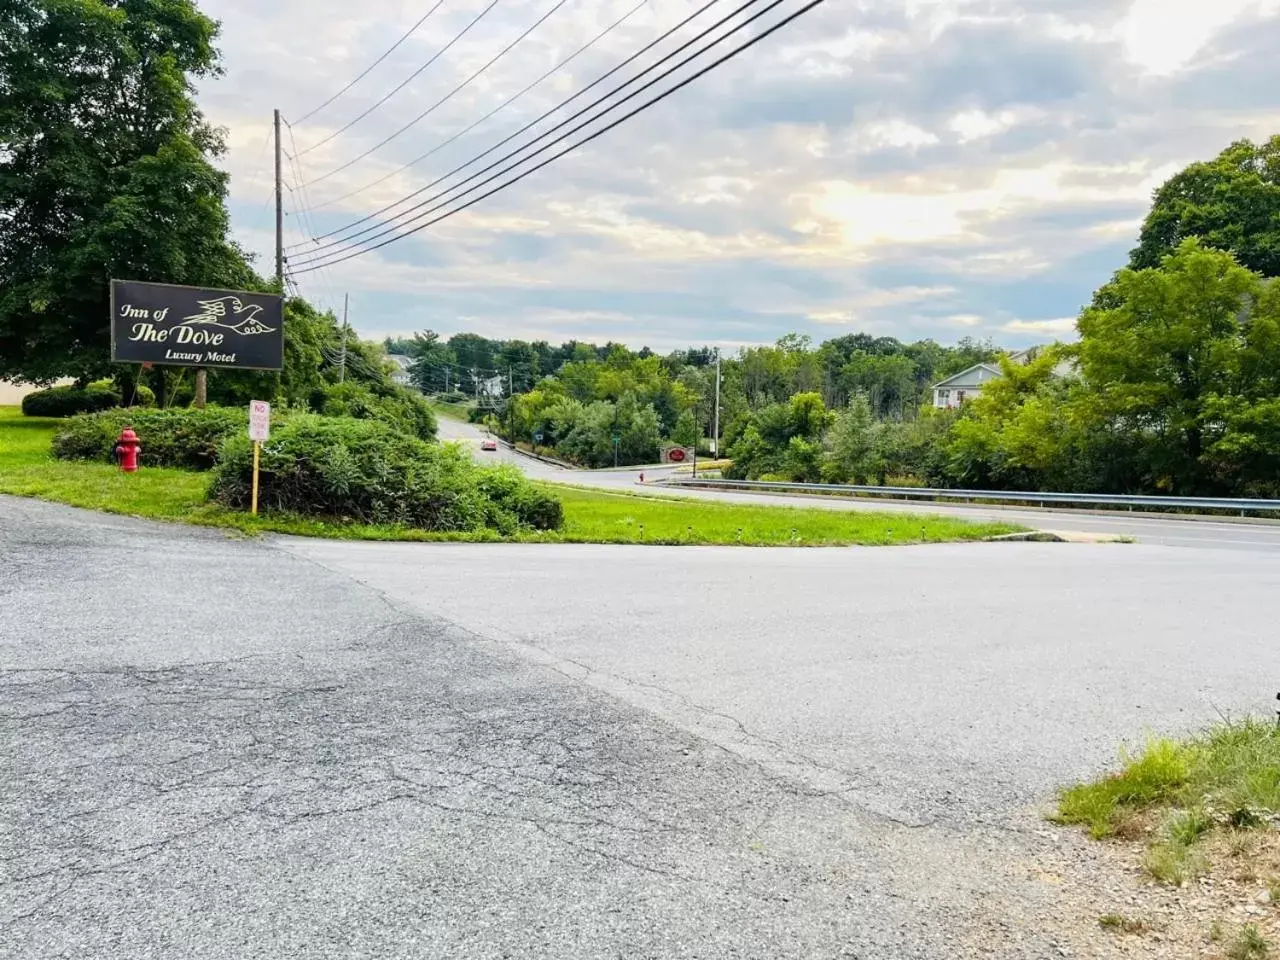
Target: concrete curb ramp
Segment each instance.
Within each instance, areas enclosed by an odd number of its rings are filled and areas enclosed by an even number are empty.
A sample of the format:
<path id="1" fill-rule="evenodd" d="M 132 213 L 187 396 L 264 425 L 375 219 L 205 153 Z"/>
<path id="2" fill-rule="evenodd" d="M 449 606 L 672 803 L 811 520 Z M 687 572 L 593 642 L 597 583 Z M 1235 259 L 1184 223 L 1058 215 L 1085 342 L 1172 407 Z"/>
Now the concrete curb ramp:
<path id="1" fill-rule="evenodd" d="M 1094 533 L 1075 531 L 1058 531 L 1036 530 L 997 536 L 988 538 L 988 542 L 1044 542 L 1067 543 L 1135 543 L 1134 538 L 1115 534 Z"/>

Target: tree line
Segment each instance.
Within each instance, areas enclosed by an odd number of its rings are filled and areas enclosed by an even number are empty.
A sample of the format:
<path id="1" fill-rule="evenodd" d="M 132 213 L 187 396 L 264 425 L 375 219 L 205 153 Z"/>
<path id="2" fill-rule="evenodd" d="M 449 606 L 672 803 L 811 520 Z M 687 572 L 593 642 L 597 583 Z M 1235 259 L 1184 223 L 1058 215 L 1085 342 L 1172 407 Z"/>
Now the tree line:
<path id="1" fill-rule="evenodd" d="M 1280 223 L 1280 140 L 1280 135 L 1260 144 L 1240 140 L 1209 161 L 1192 164 L 1158 189 L 1128 264 L 1099 289 L 1078 318 L 1078 342 L 1050 345 L 1017 360 L 990 342 L 966 340 L 952 346 L 851 333 L 816 345 L 798 334 L 721 358 L 722 448 L 733 461 L 729 475 L 752 479 L 923 484 L 980 488 L 1193 495 L 1280 496 Z M 424 389 L 440 390 L 439 370 L 505 372 L 517 395 L 497 413 L 518 439 L 540 434 L 545 445 L 586 466 L 651 462 L 664 444 L 696 445 L 710 453 L 716 353 L 705 347 L 662 355 L 612 344 L 495 342 L 468 332 L 445 340 L 430 332 L 400 346 L 423 357 L 419 380 Z M 959 410 L 933 408 L 932 385 L 979 362 L 996 365 L 1002 374 Z"/>

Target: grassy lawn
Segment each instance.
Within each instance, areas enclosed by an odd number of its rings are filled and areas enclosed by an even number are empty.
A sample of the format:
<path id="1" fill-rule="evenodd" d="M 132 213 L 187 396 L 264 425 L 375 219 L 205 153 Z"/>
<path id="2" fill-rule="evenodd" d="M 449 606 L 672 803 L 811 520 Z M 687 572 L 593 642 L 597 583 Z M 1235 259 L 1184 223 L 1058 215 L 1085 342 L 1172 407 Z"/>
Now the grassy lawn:
<path id="1" fill-rule="evenodd" d="M 881 545 L 979 540 L 1019 529 L 1013 525 L 972 523 L 950 517 L 739 505 L 631 495 L 550 485 L 565 507 L 566 527 L 554 533 L 532 533 L 515 538 L 525 542 L 544 542 L 830 546 L 849 545 Z M 255 517 L 205 502 L 208 475 L 171 469 L 147 468 L 127 476 L 111 465 L 57 461 L 49 457 L 49 444 L 60 421 L 22 417 L 16 408 L 0 407 L 0 493 L 32 497 L 119 514 L 234 529 L 247 533 L 266 532 L 361 540 L 475 541 L 500 539 L 495 535 L 433 533 L 409 528 L 320 521 L 312 518 L 275 514 Z"/>
<path id="2" fill-rule="evenodd" d="M 999 524 L 978 524 L 943 516 L 825 510 L 814 508 L 769 507 L 605 492 L 558 486 L 554 490 L 564 504 L 567 523 L 559 537 L 566 540 L 636 543 L 833 546 L 842 545 L 882 545 L 973 540 L 1010 532 L 1017 528 Z"/>

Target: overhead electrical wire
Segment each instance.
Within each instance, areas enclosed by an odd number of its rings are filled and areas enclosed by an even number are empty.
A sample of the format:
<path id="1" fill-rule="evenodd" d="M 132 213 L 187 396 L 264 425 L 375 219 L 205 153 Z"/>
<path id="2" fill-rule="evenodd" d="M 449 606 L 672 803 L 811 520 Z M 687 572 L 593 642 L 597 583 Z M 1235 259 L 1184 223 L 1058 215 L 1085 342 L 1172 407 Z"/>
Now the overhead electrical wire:
<path id="1" fill-rule="evenodd" d="M 629 95 L 621 101 L 536 151 L 450 200 L 431 208 L 407 221 L 395 225 L 362 242 L 366 244 L 391 234 L 396 234 L 370 246 L 355 245 L 304 261 L 296 270 L 303 273 L 341 263 L 380 249 L 413 235 L 440 221 L 456 214 L 497 193 L 510 187 L 560 158 L 594 140 L 732 59 L 820 4 L 825 0 L 812 0 L 791 14 L 666 90 L 598 130 L 496 187 L 437 217 L 418 223 L 433 212 L 503 176 L 576 133 L 586 126 L 640 94 L 694 59 L 722 44 L 729 37 L 779 5 L 784 0 L 774 0 L 767 7 Z M 482 171 L 443 192 L 448 193 L 484 172 Z M 757 0 L 748 0 L 735 14 L 749 8 Z M 419 224 L 401 233 L 394 232 L 415 223 Z M 430 199 L 418 207 L 431 203 Z"/>
<path id="2" fill-rule="evenodd" d="M 282 184 L 295 202 L 295 208 L 292 213 L 286 211 L 286 222 L 289 228 L 304 238 L 309 230 L 306 212 L 305 197 L 301 187 L 290 184 L 287 179 L 282 179 Z M 334 310 L 335 294 L 327 271 L 322 271 L 318 276 L 320 283 L 324 286 L 327 297 L 326 309 Z M 287 257 L 285 258 L 286 274 L 291 266 Z M 292 169 L 292 157 L 285 151 L 285 155 L 290 157 Z"/>
<path id="3" fill-rule="evenodd" d="M 701 7 L 659 36 L 578 91 L 563 100 L 470 160 L 454 168 L 411 194 L 368 215 L 320 236 L 316 240 L 324 240 L 373 220 L 385 213 L 413 199 L 452 176 L 473 165 L 531 129 L 587 93 L 638 59 L 710 9 L 721 0 L 708 0 Z M 583 109 L 588 110 L 634 81 L 641 73 Z M 679 52 L 679 49 L 659 60 L 653 66 L 660 65 L 664 60 Z M 564 122 L 569 122 L 581 115 L 580 111 Z M 563 123 L 540 136 L 545 137 Z M 338 243 L 345 242 L 348 238 L 339 238 Z"/>
<path id="4" fill-rule="evenodd" d="M 416 32 L 442 4 L 444 0 L 440 0 L 424 15 L 387 50 L 368 67 L 334 95 L 301 117 L 297 123 L 305 122 L 329 106 L 350 90 L 373 70 L 383 62 Z"/>
<path id="5" fill-rule="evenodd" d="M 313 207 L 314 211 L 322 210 L 362 194 L 423 161 L 453 143 L 520 99 L 536 87 L 602 40 L 647 4 L 650 0 L 641 0 L 637 4 L 582 46 L 511 97 L 503 101 L 484 115 L 461 130 L 453 134 L 423 154 L 406 164 L 354 190 L 335 198 L 323 201 Z"/>
<path id="6" fill-rule="evenodd" d="M 484 8 L 458 33 L 416 70 L 396 87 L 355 118 L 323 139 L 301 151 L 300 156 L 308 154 L 330 142 L 370 115 L 402 90 L 411 82 L 434 63 L 458 42 L 474 27 L 491 12 L 500 0 L 490 0 L 489 4 Z M 324 179 L 339 171 L 335 170 L 318 179 Z M 437 7 L 444 1 L 439 0 Z"/>
<path id="7" fill-rule="evenodd" d="M 412 120 L 358 156 L 310 182 L 310 184 L 317 184 L 353 166 L 401 136 L 454 97 L 488 70 L 568 2 L 568 0 L 558 0 L 551 8 L 476 71 Z"/>

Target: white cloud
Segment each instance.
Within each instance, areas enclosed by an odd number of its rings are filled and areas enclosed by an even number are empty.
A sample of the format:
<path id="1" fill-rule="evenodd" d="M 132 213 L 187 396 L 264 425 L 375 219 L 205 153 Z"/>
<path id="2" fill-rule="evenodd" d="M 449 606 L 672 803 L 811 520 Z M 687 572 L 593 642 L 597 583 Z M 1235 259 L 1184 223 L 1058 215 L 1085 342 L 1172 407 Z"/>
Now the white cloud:
<path id="1" fill-rule="evenodd" d="M 1017 122 L 1017 115 L 1011 110 L 1005 110 L 992 114 L 979 109 L 974 109 L 961 112 L 953 116 L 948 124 L 948 128 L 959 136 L 962 143 L 987 137 L 1010 128 Z"/>
<path id="2" fill-rule="evenodd" d="M 1278 0 L 1215 0 L 1207 3 L 1202 0 L 1134 0 L 1126 17 L 1118 29 L 1129 59 L 1150 74 L 1169 75 L 1191 62 L 1220 29 L 1250 13 L 1260 16 L 1273 15 L 1280 7 Z"/>
<path id="3" fill-rule="evenodd" d="M 864 152 L 890 147 L 917 148 L 936 144 L 940 141 L 936 135 L 916 125 L 899 119 L 869 123 L 858 130 L 854 138 L 857 148 Z"/>
<path id="4" fill-rule="evenodd" d="M 1032 321 L 1022 320 L 1015 320 L 1002 325 L 1001 330 L 1011 333 L 1031 333 L 1055 336 L 1067 335 L 1074 332 L 1076 327 L 1076 318 L 1061 318 L 1056 319 Z"/>

